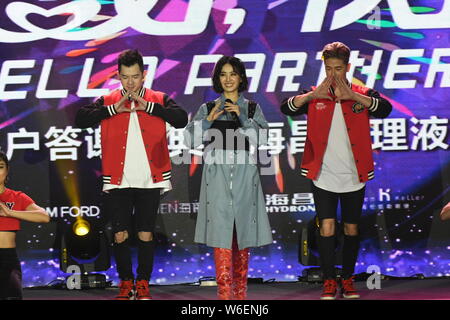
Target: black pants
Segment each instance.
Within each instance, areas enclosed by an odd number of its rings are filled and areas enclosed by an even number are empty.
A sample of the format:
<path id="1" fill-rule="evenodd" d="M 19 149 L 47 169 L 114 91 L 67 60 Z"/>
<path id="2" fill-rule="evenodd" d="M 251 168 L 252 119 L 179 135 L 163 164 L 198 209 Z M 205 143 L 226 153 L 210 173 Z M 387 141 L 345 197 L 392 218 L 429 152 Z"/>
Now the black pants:
<path id="1" fill-rule="evenodd" d="M 358 224 L 362 213 L 362 206 L 364 201 L 365 191 L 365 187 L 359 190 L 353 192 L 339 193 L 332 192 L 316 187 L 312 182 L 312 189 L 316 210 L 319 220 L 328 219 L 337 219 L 337 213 L 338 203 L 340 203 L 341 208 L 342 222 L 349 224 Z"/>
<path id="2" fill-rule="evenodd" d="M 22 274 L 20 262 L 18 258 L 17 253 L 15 248 L 0 248 L 0 300 L 22 300 Z"/>
<path id="3" fill-rule="evenodd" d="M 131 231 L 136 229 L 136 232 L 154 232 L 155 224 L 160 201 L 160 189 L 148 189 L 128 188 L 124 189 L 114 189 L 109 191 L 108 200 L 108 209 L 112 218 L 113 233 L 128 231 L 128 239 L 120 243 L 114 243 L 114 253 L 116 262 L 120 280 L 134 280 L 134 275 L 132 265 L 131 251 L 130 246 Z M 153 259 L 155 246 L 154 241 L 143 241 L 137 238 L 138 257 L 137 280 L 150 280 L 153 267 Z M 134 220 L 134 226 L 131 224 Z"/>
<path id="4" fill-rule="evenodd" d="M 128 231 L 135 228 L 137 232 L 143 231 L 148 232 L 153 232 L 155 225 L 156 217 L 160 201 L 160 188 L 152 189 L 124 188 L 126 189 L 111 189 L 107 198 L 107 203 L 108 209 L 112 218 L 112 222 L 113 232 Z M 134 220 L 135 225 L 133 227 L 130 223 Z M 134 214 L 134 219 L 132 217 Z"/>
<path id="5" fill-rule="evenodd" d="M 364 201 L 365 187 L 357 191 L 344 193 L 335 193 L 321 189 L 312 184 L 312 188 L 317 215 L 320 221 L 327 219 L 337 219 L 337 212 L 338 202 L 340 202 L 342 214 L 342 222 L 349 224 L 358 224 L 362 213 L 362 206 Z M 318 244 L 321 266 L 324 279 L 332 279 L 336 277 L 335 270 L 335 264 L 336 234 L 329 236 L 322 236 L 319 234 Z M 343 252 L 343 278 L 347 279 L 353 275 L 359 249 L 359 235 L 344 235 Z"/>

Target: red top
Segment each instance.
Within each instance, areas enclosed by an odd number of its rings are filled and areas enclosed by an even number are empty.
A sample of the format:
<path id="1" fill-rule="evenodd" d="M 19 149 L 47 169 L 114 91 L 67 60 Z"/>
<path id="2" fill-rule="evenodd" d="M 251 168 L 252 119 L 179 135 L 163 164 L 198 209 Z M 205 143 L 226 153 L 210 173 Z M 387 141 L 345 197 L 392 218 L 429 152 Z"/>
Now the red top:
<path id="1" fill-rule="evenodd" d="M 6 188 L 4 192 L 0 196 L 0 201 L 6 204 L 9 209 L 17 211 L 25 211 L 28 206 L 34 203 L 32 199 L 24 193 L 20 191 L 16 191 Z M 15 218 L 0 216 L 0 231 L 11 231 L 20 230 L 20 220 Z"/>

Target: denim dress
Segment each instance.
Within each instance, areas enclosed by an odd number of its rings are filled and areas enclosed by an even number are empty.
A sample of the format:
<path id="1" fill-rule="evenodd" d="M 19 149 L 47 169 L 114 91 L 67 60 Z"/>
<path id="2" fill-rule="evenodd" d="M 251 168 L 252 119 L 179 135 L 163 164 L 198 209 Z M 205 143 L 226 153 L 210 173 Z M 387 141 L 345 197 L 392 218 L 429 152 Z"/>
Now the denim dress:
<path id="1" fill-rule="evenodd" d="M 212 143 L 204 147 L 203 162 L 203 168 L 200 191 L 199 204 L 194 241 L 213 247 L 232 249 L 232 243 L 233 230 L 235 226 L 239 250 L 266 245 L 272 243 L 272 234 L 266 210 L 265 201 L 260 181 L 257 163 L 249 151 L 243 149 L 239 150 L 218 148 L 214 148 Z M 247 137 L 250 143 L 250 151 L 267 142 L 267 135 L 268 125 L 259 105 L 256 105 L 256 109 L 252 119 L 248 119 L 248 100 L 241 95 L 236 103 L 240 108 L 240 113 L 239 119 L 242 125 L 237 131 Z M 207 121 L 207 104 L 202 104 L 197 113 L 185 129 L 184 136 L 185 145 L 194 149 L 204 144 L 211 129 L 212 122 Z M 231 114 L 224 112 L 216 121 L 232 120 Z M 221 110 L 226 98 L 223 95 L 217 99 L 221 99 Z"/>

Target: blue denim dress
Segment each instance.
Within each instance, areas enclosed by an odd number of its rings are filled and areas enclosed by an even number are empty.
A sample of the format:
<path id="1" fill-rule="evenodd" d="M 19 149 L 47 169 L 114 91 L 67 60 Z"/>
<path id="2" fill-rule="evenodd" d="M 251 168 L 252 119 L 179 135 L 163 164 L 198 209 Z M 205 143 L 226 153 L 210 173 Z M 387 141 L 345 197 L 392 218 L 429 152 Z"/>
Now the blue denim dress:
<path id="1" fill-rule="evenodd" d="M 272 235 L 266 210 L 265 201 L 260 181 L 258 168 L 255 159 L 251 156 L 252 147 L 257 150 L 258 145 L 267 144 L 267 133 L 268 125 L 259 105 L 257 105 L 253 118 L 248 120 L 248 100 L 241 95 L 236 103 L 240 108 L 240 119 L 242 126 L 237 130 L 242 134 L 248 137 L 251 145 L 250 152 L 245 150 L 227 150 L 206 147 L 203 156 L 203 168 L 199 204 L 194 241 L 213 247 L 231 249 L 233 230 L 235 225 L 239 250 L 251 247 L 258 247 L 272 243 Z M 207 107 L 204 103 L 186 128 L 184 135 L 185 145 L 193 149 L 198 147 L 204 143 L 208 132 L 211 128 L 212 122 L 207 121 Z M 215 121 L 231 120 L 231 115 L 226 112 Z M 220 98 L 222 109 L 225 98 L 222 94 Z"/>

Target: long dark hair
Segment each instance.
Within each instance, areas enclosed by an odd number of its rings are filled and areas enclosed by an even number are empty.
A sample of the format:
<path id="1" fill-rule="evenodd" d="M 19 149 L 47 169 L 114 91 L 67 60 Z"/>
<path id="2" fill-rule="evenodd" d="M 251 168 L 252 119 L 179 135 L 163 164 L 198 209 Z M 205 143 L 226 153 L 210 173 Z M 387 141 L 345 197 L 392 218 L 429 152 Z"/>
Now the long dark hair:
<path id="1" fill-rule="evenodd" d="M 238 89 L 239 92 L 246 91 L 248 87 L 248 81 L 245 67 L 242 61 L 235 57 L 228 56 L 224 56 L 219 59 L 214 68 L 212 77 L 213 87 L 214 91 L 218 93 L 223 93 L 224 91 L 220 82 L 220 76 L 223 66 L 228 63 L 232 66 L 234 71 L 239 75 L 242 81 L 239 86 Z"/>
<path id="2" fill-rule="evenodd" d="M 4 152 L 0 150 L 0 161 L 2 161 L 5 163 L 8 173 L 9 171 L 9 161 L 7 156 Z M 6 177 L 5 182 L 7 182 L 8 178 L 9 177 Z"/>

